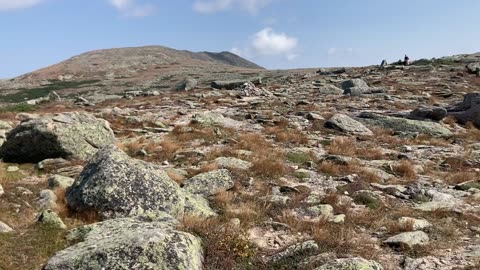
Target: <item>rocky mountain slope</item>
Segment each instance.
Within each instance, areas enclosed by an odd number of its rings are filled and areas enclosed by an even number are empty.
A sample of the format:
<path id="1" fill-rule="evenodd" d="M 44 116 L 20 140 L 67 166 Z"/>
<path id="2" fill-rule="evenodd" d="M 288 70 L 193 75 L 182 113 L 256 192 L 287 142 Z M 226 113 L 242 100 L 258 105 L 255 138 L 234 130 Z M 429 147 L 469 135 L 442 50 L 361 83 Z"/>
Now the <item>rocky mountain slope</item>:
<path id="1" fill-rule="evenodd" d="M 212 84 L 185 81 L 179 89 L 155 95 L 151 89 L 96 102 L 92 97 L 65 99 L 54 96 L 38 105 L 19 104 L 7 107 L 0 114 L 0 158 L 0 269 L 45 269 L 50 270 L 89 269 L 267 269 L 458 270 L 480 269 L 480 68 L 477 56 L 465 55 L 431 60 L 419 60 L 408 66 L 398 65 L 285 71 L 249 70 L 250 81 L 242 74 L 231 73 L 235 81 L 220 81 L 221 74 L 209 74 Z"/>
<path id="2" fill-rule="evenodd" d="M 192 77 L 201 80 L 213 73 L 223 74 L 246 73 L 259 70 L 263 68 L 249 61 L 229 52 L 214 53 L 210 52 L 202 52 L 196 53 L 183 50 L 177 50 L 160 46 L 148 46 L 146 47 L 122 48 L 92 51 L 76 56 L 57 64 L 28 73 L 13 79 L 0 81 L 0 95 L 5 96 L 19 93 L 18 97 L 22 97 L 22 93 L 29 92 L 23 96 L 29 99 L 42 97 L 49 93 L 48 89 L 54 89 L 63 95 L 84 94 L 90 92 L 101 92 L 107 89 L 109 94 L 131 89 L 170 89 L 178 82 L 188 77 Z M 16 102 L 23 100 L 20 98 L 7 98 L 2 99 L 7 102 L 11 101 Z"/>

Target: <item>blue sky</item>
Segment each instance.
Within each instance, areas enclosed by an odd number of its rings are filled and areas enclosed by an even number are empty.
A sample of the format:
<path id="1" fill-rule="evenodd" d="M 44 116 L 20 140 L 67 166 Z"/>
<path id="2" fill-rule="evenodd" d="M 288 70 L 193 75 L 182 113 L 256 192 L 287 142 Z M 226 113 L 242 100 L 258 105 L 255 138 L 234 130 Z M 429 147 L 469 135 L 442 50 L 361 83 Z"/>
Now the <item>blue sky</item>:
<path id="1" fill-rule="evenodd" d="M 287 68 L 341 66 L 355 66 L 377 64 L 383 59 L 395 61 L 407 54 L 413 59 L 437 57 L 462 53 L 480 52 L 480 33 L 478 21 L 480 1 L 472 0 L 441 1 L 437 0 L 257 0 L 0 0 L 0 78 L 12 77 L 50 65 L 87 51 L 105 48 L 150 45 L 162 45 L 178 49 L 197 51 L 233 51 L 267 68 Z"/>

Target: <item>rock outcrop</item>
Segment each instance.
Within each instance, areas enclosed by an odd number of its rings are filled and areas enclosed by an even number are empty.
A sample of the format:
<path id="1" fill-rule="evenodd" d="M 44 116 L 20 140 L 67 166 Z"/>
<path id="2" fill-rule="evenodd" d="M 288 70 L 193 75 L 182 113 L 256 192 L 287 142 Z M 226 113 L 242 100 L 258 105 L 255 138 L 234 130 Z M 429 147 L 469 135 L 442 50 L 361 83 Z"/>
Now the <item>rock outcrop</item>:
<path id="1" fill-rule="evenodd" d="M 7 139 L 0 149 L 0 155 L 4 161 L 19 163 L 35 163 L 50 158 L 76 158 L 84 160 L 88 159 L 94 155 L 99 149 L 107 145 L 114 143 L 114 135 L 107 121 L 97 118 L 87 113 L 65 113 L 54 115 L 46 115 L 40 118 L 24 121 L 7 134 Z"/>

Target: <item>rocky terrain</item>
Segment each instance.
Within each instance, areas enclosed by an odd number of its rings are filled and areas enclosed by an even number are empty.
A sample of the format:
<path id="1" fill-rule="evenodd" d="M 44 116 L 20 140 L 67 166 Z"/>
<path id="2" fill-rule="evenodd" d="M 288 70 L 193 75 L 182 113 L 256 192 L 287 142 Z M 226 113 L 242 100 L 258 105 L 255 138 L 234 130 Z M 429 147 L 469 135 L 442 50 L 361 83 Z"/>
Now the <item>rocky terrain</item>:
<path id="1" fill-rule="evenodd" d="M 211 64 L 219 73 L 197 67 L 185 72 L 172 65 L 175 78 L 157 79 L 165 71 L 145 70 L 163 84 L 166 79 L 170 88 L 142 87 L 147 77 L 131 75 L 132 88 L 125 93 L 103 85 L 87 93 L 70 96 L 63 87 L 40 101 L 6 105 L 0 113 L 1 156 L 0 177 L 0 269 L 43 269 L 47 270 L 96 269 L 356 269 L 368 270 L 480 269 L 480 76 L 480 58 L 478 54 L 417 61 L 408 66 L 395 64 L 357 68 L 341 68 L 271 71 L 261 69 L 226 67 L 223 63 Z M 15 79 L 9 83 L 23 83 L 58 76 L 66 70 L 76 78 L 107 81 L 88 74 L 88 68 L 68 69 L 72 60 Z M 202 62 L 209 54 L 196 57 Z M 17 88 L 18 93 L 32 90 Z"/>

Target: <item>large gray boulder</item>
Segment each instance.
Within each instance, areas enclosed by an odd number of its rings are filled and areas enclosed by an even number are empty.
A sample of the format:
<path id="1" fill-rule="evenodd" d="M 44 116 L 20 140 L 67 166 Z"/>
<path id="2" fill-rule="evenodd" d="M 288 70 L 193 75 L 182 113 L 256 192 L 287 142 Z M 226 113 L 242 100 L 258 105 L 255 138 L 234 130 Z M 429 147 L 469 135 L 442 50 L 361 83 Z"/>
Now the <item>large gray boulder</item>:
<path id="1" fill-rule="evenodd" d="M 350 80 L 342 81 L 341 86 L 343 90 L 348 90 L 351 88 L 356 88 L 354 87 L 363 88 L 369 88 L 368 84 L 363 80 L 361 79 L 352 79 Z"/>
<path id="2" fill-rule="evenodd" d="M 232 90 L 240 87 L 244 84 L 248 82 L 250 82 L 256 85 L 258 85 L 262 83 L 262 78 L 258 77 L 254 78 L 240 79 L 235 80 L 223 81 L 213 81 L 211 84 L 212 88 L 219 89 L 223 89 Z"/>
<path id="3" fill-rule="evenodd" d="M 438 123 L 427 121 L 421 121 L 395 117 L 385 116 L 373 113 L 367 112 L 362 112 L 357 119 L 357 120 L 368 126 L 372 126 L 392 130 L 396 132 L 407 134 L 425 134 L 429 135 L 433 137 L 442 137 L 447 138 L 453 136 L 453 133 L 449 129 L 442 125 Z"/>
<path id="4" fill-rule="evenodd" d="M 474 74 L 476 74 L 480 68 L 480 62 L 476 63 L 471 63 L 466 66 L 468 72 Z"/>
<path id="5" fill-rule="evenodd" d="M 446 109 L 441 107 L 427 106 L 421 106 L 411 112 L 408 116 L 408 118 L 415 120 L 428 120 L 439 121 L 443 119 L 447 116 L 447 111 Z"/>
<path id="6" fill-rule="evenodd" d="M 197 79 L 189 78 L 182 81 L 176 86 L 176 90 L 179 91 L 189 91 L 193 90 L 197 87 L 198 83 Z"/>
<path id="7" fill-rule="evenodd" d="M 231 189 L 234 185 L 233 180 L 228 170 L 224 169 L 219 170 L 211 171 L 210 172 L 199 174 L 191 178 L 184 183 L 184 189 L 192 194 L 196 194 L 204 196 L 209 196 L 214 195 L 224 190 Z"/>
<path id="8" fill-rule="evenodd" d="M 7 137 L 7 133 L 12 129 L 12 127 L 9 123 L 0 120 L 0 145 L 2 145 L 5 141 Z"/>
<path id="9" fill-rule="evenodd" d="M 354 135 L 358 135 L 369 136 L 373 135 L 373 132 L 358 121 L 355 120 L 346 115 L 342 114 L 335 114 L 325 123 L 325 127 L 337 130 L 346 133 Z"/>
<path id="10" fill-rule="evenodd" d="M 325 84 L 327 85 L 323 85 L 319 86 L 318 90 L 318 93 L 326 95 L 340 95 L 344 93 L 345 92 L 341 89 L 335 86 L 330 84 Z"/>
<path id="11" fill-rule="evenodd" d="M 169 178 L 167 173 L 154 164 L 131 158 L 115 146 L 108 146 L 98 152 L 95 156 L 87 165 L 71 187 L 67 197 L 69 206 L 78 211 L 89 209 L 95 209 L 105 218 L 125 217 L 146 214 L 156 214 L 163 211 L 175 217 L 183 215 L 185 204 L 185 196 L 180 186 Z"/>
<path id="12" fill-rule="evenodd" d="M 175 230 L 175 221 L 166 215 L 153 222 L 147 222 L 131 218 L 116 219 L 85 226 L 71 231 L 67 236 L 69 240 L 78 243 L 58 253 L 48 261 L 43 270 L 77 270 L 124 269 L 153 270 L 187 269 L 196 270 L 202 269 L 203 256 L 200 239 L 188 233 Z"/>
<path id="13" fill-rule="evenodd" d="M 464 124 L 468 122 L 472 122 L 474 124 L 478 127 L 480 127 L 480 93 L 469 93 L 464 96 L 464 101 L 459 104 L 448 109 L 448 115 L 456 118 L 459 123 Z"/>
<path id="14" fill-rule="evenodd" d="M 87 113 L 71 112 L 44 116 L 40 118 L 24 121 L 8 133 L 6 142 L 0 147 L 0 156 L 4 161 L 18 163 L 35 163 L 50 158 L 76 158 L 84 160 L 88 159 L 94 155 L 101 147 L 114 143 L 115 137 L 107 121 L 95 117 Z"/>
<path id="15" fill-rule="evenodd" d="M 368 260 L 358 257 L 354 258 L 350 258 L 338 259 L 334 261 L 325 264 L 314 270 L 383 270 L 383 266 L 376 262 L 371 260 Z"/>

